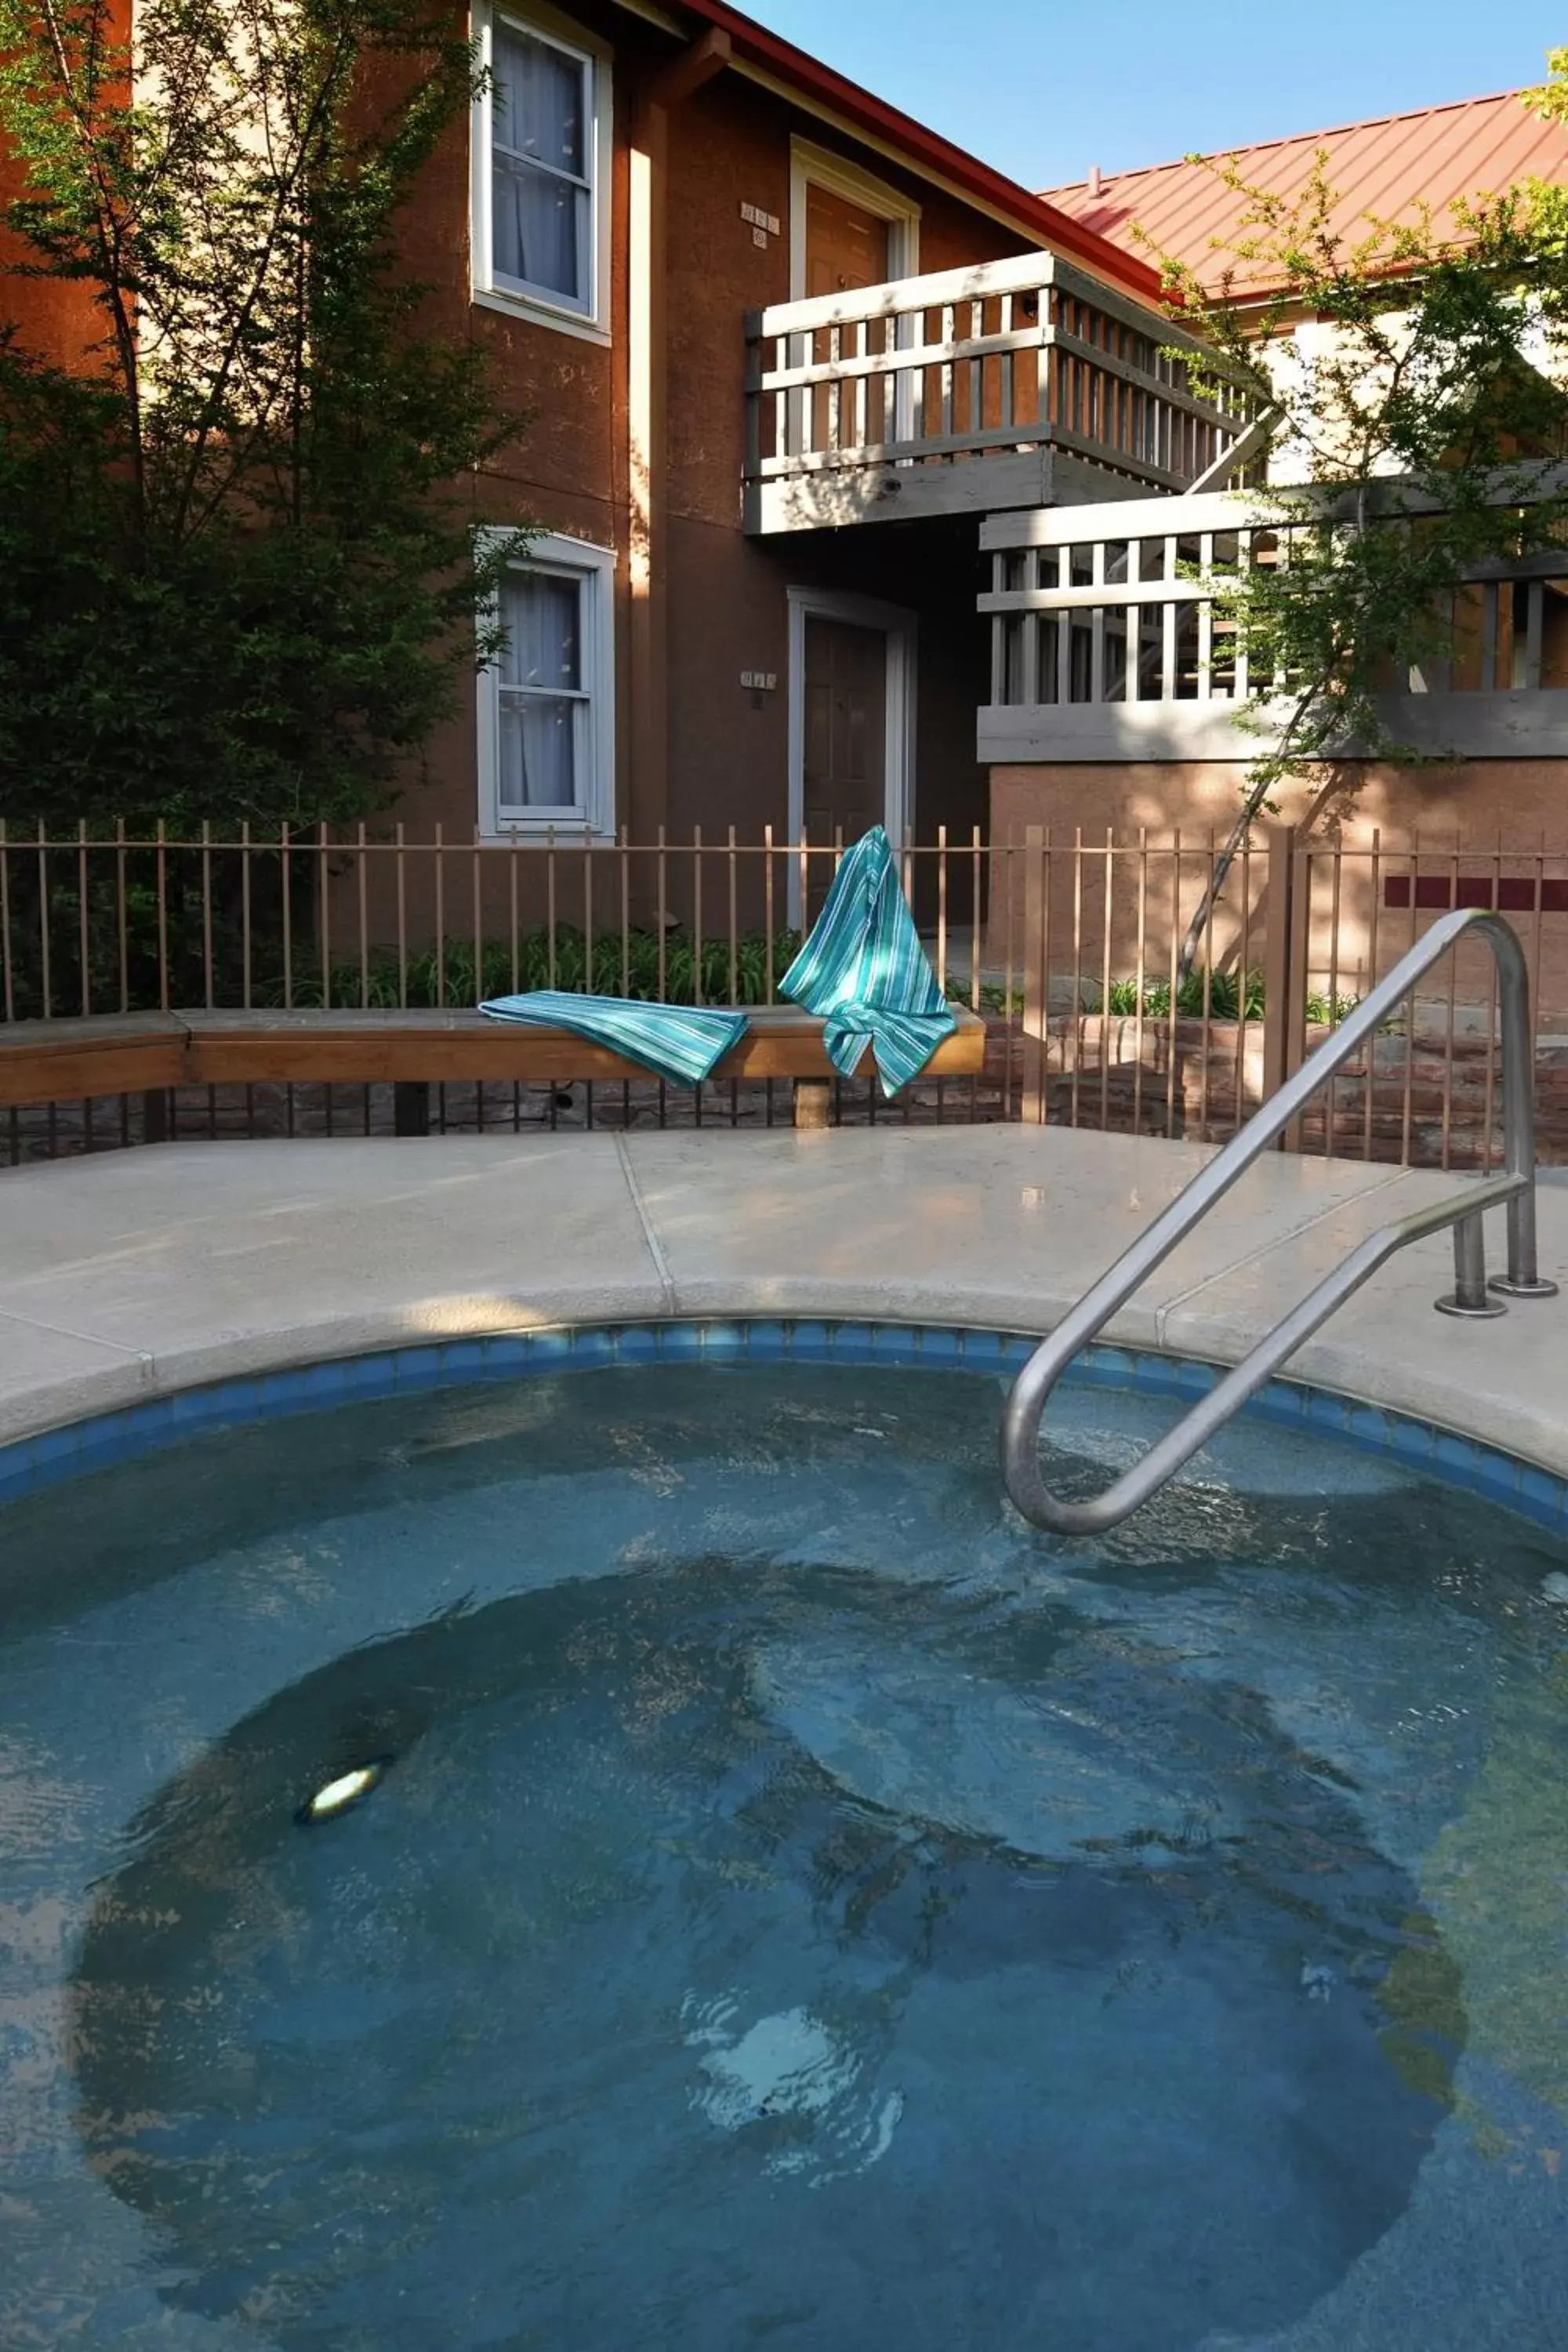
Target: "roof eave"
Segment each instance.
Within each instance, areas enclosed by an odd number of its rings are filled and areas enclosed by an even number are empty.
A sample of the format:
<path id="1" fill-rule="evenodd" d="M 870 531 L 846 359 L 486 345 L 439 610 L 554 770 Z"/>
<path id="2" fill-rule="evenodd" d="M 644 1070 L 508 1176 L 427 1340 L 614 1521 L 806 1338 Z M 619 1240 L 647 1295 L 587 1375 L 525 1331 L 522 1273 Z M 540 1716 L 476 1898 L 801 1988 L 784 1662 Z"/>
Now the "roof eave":
<path id="1" fill-rule="evenodd" d="M 798 88 L 847 120 L 908 154 L 911 164 L 976 195 L 991 212 L 1001 212 L 1044 246 L 1079 258 L 1142 299 L 1160 302 L 1163 285 L 1158 272 L 1023 186 L 720 0 L 674 0 L 681 13 L 728 32 L 736 54 Z"/>

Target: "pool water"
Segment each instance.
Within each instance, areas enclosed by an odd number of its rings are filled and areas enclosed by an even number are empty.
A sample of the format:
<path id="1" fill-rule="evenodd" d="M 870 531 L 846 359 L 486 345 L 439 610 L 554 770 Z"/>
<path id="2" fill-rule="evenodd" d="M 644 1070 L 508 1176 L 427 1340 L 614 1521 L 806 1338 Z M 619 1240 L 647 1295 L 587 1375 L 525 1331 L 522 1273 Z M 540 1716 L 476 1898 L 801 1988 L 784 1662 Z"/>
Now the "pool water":
<path id="1" fill-rule="evenodd" d="M 1544 2352 L 1568 2336 L 1568 1609 L 1550 1597 L 1568 1549 L 1524 1521 L 1373 1455 L 1245 1422 L 1119 1535 L 1068 1547 L 1025 1530 L 999 1496 L 995 1381 L 947 1372 L 668 1366 L 521 1380 L 236 1430 L 46 1492 L 0 1512 L 0 2344 L 282 2347 L 282 2352 L 622 2352 L 625 2347 L 1092 2352 Z M 1052 1405 L 1058 1484 L 1099 1485 L 1172 1408 L 1088 1388 Z M 301 1817 L 313 1790 L 364 1764 L 380 1777 L 335 1818 Z"/>

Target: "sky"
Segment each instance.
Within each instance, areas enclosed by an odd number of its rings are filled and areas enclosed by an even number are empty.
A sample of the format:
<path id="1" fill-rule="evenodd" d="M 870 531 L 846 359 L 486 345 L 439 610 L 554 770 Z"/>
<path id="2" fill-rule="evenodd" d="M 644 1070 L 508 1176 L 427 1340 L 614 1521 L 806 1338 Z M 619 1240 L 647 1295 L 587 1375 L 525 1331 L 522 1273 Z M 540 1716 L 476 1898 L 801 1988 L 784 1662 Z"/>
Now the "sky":
<path id="1" fill-rule="evenodd" d="M 1027 186 L 1038 188 L 1084 177 L 1094 163 L 1106 173 L 1543 81 L 1547 48 L 1568 44 L 1568 1 L 1514 0 L 1498 13 L 1469 0 L 1205 0 L 1204 5 L 1152 0 L 737 0 L 748 14 Z"/>

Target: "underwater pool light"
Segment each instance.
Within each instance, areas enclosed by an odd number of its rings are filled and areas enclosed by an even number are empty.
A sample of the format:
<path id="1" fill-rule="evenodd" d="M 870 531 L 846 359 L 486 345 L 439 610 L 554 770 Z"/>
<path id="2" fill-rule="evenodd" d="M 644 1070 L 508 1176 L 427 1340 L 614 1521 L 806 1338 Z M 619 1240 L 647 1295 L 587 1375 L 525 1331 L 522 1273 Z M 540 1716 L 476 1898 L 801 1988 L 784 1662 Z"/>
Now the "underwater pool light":
<path id="1" fill-rule="evenodd" d="M 385 1772 L 389 1759 L 380 1758 L 333 1777 L 318 1788 L 300 1809 L 295 1818 L 304 1825 L 333 1818 L 362 1801 L 375 1788 Z"/>

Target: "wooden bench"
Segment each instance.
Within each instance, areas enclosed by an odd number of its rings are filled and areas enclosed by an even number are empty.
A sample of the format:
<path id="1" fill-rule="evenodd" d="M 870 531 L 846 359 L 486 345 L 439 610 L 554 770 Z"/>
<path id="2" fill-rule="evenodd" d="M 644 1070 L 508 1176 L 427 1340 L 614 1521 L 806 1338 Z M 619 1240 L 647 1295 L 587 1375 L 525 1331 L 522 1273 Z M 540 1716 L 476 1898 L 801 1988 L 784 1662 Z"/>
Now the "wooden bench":
<path id="1" fill-rule="evenodd" d="M 163 1132 L 161 1097 L 172 1087 L 251 1084 L 393 1084 L 396 1134 L 427 1133 L 431 1084 L 491 1082 L 543 1085 L 649 1079 L 642 1066 L 563 1029 L 504 1023 L 468 1010 L 197 1011 L 29 1022 L 0 1025 L 0 1108 L 137 1092 L 160 1101 L 154 1131 Z M 749 1030 L 716 1066 L 710 1082 L 793 1080 L 795 1125 L 818 1128 L 829 1123 L 833 1069 L 825 1050 L 821 1021 L 790 1005 L 747 1008 Z M 940 1045 L 921 1076 L 975 1076 L 984 1065 L 985 1025 L 976 1013 L 954 1007 L 958 1029 Z"/>

